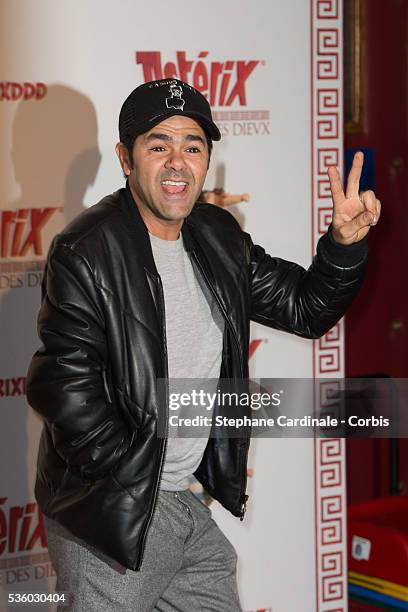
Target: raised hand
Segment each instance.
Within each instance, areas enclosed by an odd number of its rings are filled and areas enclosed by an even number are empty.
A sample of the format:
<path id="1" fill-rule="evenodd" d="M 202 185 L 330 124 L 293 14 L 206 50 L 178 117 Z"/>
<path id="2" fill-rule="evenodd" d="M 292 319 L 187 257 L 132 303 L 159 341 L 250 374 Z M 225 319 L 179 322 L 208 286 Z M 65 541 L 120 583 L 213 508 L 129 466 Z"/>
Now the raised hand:
<path id="1" fill-rule="evenodd" d="M 334 239 L 341 244 L 348 245 L 359 241 L 366 236 L 371 227 L 377 224 L 382 206 L 372 190 L 359 193 L 359 187 L 364 158 L 363 152 L 357 152 L 354 156 L 352 167 L 348 176 L 346 194 L 344 194 L 338 170 L 335 166 L 329 166 L 328 173 L 333 203 L 332 234 Z"/>

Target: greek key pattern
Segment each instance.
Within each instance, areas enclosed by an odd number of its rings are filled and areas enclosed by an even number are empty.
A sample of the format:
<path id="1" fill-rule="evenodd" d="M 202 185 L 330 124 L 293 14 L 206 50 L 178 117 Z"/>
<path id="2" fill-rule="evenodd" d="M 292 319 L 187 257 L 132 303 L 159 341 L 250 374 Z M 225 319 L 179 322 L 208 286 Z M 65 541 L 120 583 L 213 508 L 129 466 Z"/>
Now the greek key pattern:
<path id="1" fill-rule="evenodd" d="M 326 232 L 331 221 L 332 211 L 331 193 L 327 173 L 328 166 L 336 165 L 341 172 L 343 164 L 342 135 L 343 131 L 342 100 L 342 0 L 311 0 L 312 71 L 312 190 L 313 246 L 314 251 L 320 237 Z M 315 439 L 316 559 L 317 587 L 317 612 L 347 612 L 347 584 L 345 502 L 345 450 L 344 439 Z M 337 379 L 344 375 L 344 326 L 341 320 L 321 339 L 314 341 L 314 374 L 316 379 L 316 414 L 324 408 L 324 414 L 337 411 L 335 403 Z"/>
<path id="2" fill-rule="evenodd" d="M 347 608 L 346 597 L 347 593 L 346 570 L 346 552 L 345 548 L 346 536 L 345 510 L 346 512 L 345 481 L 344 440 L 333 438 L 315 440 L 316 464 L 316 530 L 318 602 L 317 611 L 322 612 L 338 610 L 346 612 Z M 335 398 L 336 381 L 329 381 L 320 391 L 322 397 L 330 399 L 333 394 Z"/>

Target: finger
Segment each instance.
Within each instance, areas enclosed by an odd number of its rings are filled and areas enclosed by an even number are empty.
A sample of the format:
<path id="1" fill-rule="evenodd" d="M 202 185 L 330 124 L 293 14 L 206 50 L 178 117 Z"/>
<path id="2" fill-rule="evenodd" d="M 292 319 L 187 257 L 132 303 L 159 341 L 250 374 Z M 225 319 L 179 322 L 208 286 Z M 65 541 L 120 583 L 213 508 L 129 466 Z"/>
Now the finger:
<path id="1" fill-rule="evenodd" d="M 362 170 L 364 159 L 364 155 L 362 152 L 358 152 L 354 155 L 352 167 L 349 174 L 347 182 L 346 195 L 347 198 L 354 197 L 358 197 L 359 193 L 359 187 Z"/>
<path id="2" fill-rule="evenodd" d="M 378 222 L 381 212 L 381 205 L 380 200 L 377 199 L 376 202 L 375 212 L 373 221 L 370 225 L 375 226 Z"/>
<path id="3" fill-rule="evenodd" d="M 374 214 L 369 211 L 364 211 L 355 217 L 350 221 L 348 223 L 344 224 L 343 229 L 344 233 L 350 236 L 355 234 L 361 230 L 368 227 L 372 225 L 374 220 Z"/>
<path id="4" fill-rule="evenodd" d="M 380 200 L 377 199 L 377 206 L 376 223 L 377 223 L 381 214 L 381 204 Z"/>
<path id="5" fill-rule="evenodd" d="M 369 191 L 362 192 L 360 196 L 360 200 L 364 205 L 366 209 L 367 210 L 372 213 L 375 218 L 377 215 L 377 200 L 375 195 L 373 191 L 371 190 L 367 190 Z"/>
<path id="6" fill-rule="evenodd" d="M 337 167 L 331 165 L 328 169 L 328 174 L 333 201 L 335 207 L 340 204 L 344 201 L 345 197 L 343 190 L 339 173 Z"/>

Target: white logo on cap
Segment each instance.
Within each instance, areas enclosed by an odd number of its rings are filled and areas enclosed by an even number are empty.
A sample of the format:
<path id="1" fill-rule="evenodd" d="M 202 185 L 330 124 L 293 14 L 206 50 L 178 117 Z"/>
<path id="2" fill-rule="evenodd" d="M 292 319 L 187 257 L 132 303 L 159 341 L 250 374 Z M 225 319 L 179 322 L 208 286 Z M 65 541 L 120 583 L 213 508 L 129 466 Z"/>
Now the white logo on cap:
<path id="1" fill-rule="evenodd" d="M 171 84 L 169 89 L 170 97 L 166 97 L 166 104 L 167 108 L 172 108 L 182 110 L 184 109 L 185 100 L 182 97 L 183 92 L 182 87 L 176 84 Z"/>

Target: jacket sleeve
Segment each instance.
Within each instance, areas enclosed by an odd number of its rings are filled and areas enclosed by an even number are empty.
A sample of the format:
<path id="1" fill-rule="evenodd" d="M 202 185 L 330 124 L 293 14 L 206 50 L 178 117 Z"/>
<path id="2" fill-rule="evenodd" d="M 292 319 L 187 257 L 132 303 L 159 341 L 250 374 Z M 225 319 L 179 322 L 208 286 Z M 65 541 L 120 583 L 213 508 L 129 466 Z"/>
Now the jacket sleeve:
<path id="1" fill-rule="evenodd" d="M 44 418 L 48 427 L 56 450 L 68 465 L 78 470 L 84 479 L 101 477 L 112 470 L 131 443 L 130 436 L 123 421 L 116 412 L 107 392 L 105 370 L 108 358 L 107 342 L 104 327 L 104 317 L 100 302 L 100 295 L 87 261 L 69 246 L 55 243 L 55 238 L 47 259 L 42 285 L 42 301 L 38 319 L 38 332 L 42 345 L 33 356 L 28 370 L 26 383 L 27 399 L 32 408 Z"/>
<path id="2" fill-rule="evenodd" d="M 318 338 L 325 334 L 344 314 L 362 284 L 368 249 L 366 238 L 352 245 L 344 246 L 334 241 L 330 228 L 328 232 L 319 239 L 316 254 L 310 267 L 306 270 L 297 264 L 267 255 L 262 247 L 253 244 L 250 236 L 246 234 L 247 252 L 250 263 L 250 272 L 252 281 L 251 302 L 251 320 L 267 326 L 293 333 L 306 338 Z"/>

